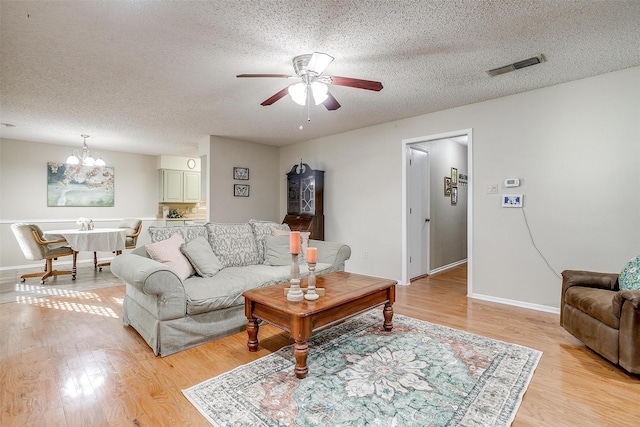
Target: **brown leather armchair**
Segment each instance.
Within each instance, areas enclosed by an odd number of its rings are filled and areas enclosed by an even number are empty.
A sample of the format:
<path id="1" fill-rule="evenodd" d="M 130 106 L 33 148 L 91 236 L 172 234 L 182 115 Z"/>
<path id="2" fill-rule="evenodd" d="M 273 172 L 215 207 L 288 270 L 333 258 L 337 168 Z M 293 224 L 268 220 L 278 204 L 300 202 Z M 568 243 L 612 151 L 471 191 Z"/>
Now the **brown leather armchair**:
<path id="1" fill-rule="evenodd" d="M 563 279 L 560 312 L 560 322 L 561 326 L 591 349 L 613 363 L 634 374 L 640 374 L 640 291 L 628 290 L 619 290 L 618 274 L 614 274 L 572 270 L 566 270 L 562 272 Z"/>

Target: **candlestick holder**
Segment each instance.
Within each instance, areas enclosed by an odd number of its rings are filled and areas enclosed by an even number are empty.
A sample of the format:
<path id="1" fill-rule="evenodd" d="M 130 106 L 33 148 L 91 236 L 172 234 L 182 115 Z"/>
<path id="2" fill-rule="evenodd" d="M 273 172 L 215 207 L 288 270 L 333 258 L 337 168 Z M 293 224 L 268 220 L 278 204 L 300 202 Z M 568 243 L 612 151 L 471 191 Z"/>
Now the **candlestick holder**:
<path id="1" fill-rule="evenodd" d="M 308 263 L 309 274 L 308 277 L 308 284 L 307 291 L 304 297 L 307 300 L 317 300 L 319 297 L 318 293 L 316 293 L 316 278 L 315 273 L 316 263 Z"/>
<path id="2" fill-rule="evenodd" d="M 291 286 L 287 294 L 287 300 L 296 302 L 304 300 L 304 294 L 300 287 L 300 277 L 298 255 L 292 253 L 291 276 L 290 282 Z"/>

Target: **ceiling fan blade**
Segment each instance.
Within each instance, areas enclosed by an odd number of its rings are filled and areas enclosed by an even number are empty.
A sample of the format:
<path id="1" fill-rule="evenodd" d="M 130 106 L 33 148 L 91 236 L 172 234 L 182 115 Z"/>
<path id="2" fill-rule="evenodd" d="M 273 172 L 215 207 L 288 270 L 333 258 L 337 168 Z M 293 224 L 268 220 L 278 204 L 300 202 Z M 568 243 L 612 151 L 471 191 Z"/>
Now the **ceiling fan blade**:
<path id="1" fill-rule="evenodd" d="M 330 111 L 336 110 L 341 107 L 341 106 L 335 98 L 331 93 L 327 92 L 328 97 L 327 98 L 323 103 L 324 106 Z"/>
<path id="2" fill-rule="evenodd" d="M 286 74 L 240 74 L 235 77 L 240 78 L 283 78 L 296 77 L 298 76 L 293 76 Z"/>
<path id="3" fill-rule="evenodd" d="M 282 98 L 288 94 L 288 90 L 289 86 L 286 87 L 269 98 L 261 103 L 260 105 L 264 106 L 268 106 L 271 105 Z"/>
<path id="4" fill-rule="evenodd" d="M 331 84 L 344 86 L 363 89 L 375 91 L 380 91 L 383 87 L 382 83 L 375 81 L 352 78 L 335 76 L 329 76 Z"/>

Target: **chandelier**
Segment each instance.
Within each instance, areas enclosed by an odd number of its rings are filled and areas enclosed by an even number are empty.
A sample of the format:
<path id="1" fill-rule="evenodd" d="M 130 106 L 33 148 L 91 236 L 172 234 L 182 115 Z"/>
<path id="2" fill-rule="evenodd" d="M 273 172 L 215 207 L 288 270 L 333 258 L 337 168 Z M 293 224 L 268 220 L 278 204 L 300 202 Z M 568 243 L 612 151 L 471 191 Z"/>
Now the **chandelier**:
<path id="1" fill-rule="evenodd" d="M 76 165 L 81 163 L 84 166 L 105 166 L 105 162 L 97 152 L 98 158 L 96 161 L 92 156 L 86 143 L 86 139 L 90 136 L 84 134 L 80 136 L 84 139 L 83 144 L 82 151 L 80 152 L 77 150 L 73 150 L 72 154 L 67 158 L 66 163 Z"/>

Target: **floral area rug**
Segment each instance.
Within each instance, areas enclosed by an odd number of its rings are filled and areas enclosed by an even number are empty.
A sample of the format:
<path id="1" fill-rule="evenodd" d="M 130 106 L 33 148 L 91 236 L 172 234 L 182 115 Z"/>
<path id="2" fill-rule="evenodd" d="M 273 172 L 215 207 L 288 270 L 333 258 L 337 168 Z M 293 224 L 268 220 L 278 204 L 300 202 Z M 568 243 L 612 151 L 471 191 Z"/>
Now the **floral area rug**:
<path id="1" fill-rule="evenodd" d="M 385 332 L 382 328 L 383 318 L 381 310 L 372 310 L 335 327 L 323 331 L 309 340 L 308 375 L 303 381 L 295 378 L 293 346 L 287 346 L 272 354 L 182 391 L 192 404 L 215 426 L 478 426 L 507 426 L 511 424 L 542 353 L 536 350 L 503 342 L 396 314 L 393 318 L 393 331 Z"/>

